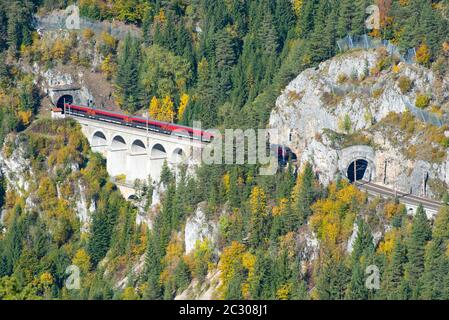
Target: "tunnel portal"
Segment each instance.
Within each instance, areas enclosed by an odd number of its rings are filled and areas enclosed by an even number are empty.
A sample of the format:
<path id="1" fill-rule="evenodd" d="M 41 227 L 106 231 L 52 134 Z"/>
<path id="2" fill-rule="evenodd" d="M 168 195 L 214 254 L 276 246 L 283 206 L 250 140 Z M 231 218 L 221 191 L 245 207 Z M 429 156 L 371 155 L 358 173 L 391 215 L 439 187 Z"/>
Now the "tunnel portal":
<path id="1" fill-rule="evenodd" d="M 73 102 L 74 100 L 72 95 L 62 95 L 58 100 L 56 106 L 59 108 L 64 109 L 64 104 L 73 104 Z"/>
<path id="2" fill-rule="evenodd" d="M 363 159 L 355 159 L 357 160 L 351 162 L 347 170 L 347 176 L 350 182 L 353 183 L 354 181 L 358 181 L 363 179 L 368 168 L 368 161 Z"/>

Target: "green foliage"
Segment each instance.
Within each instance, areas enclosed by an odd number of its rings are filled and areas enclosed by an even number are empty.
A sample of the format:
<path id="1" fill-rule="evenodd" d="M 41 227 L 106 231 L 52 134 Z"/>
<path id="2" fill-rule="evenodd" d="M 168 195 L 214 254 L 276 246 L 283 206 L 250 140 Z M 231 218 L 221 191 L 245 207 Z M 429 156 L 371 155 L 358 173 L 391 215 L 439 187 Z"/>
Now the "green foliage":
<path id="1" fill-rule="evenodd" d="M 150 99 L 154 96 L 162 98 L 167 96 L 179 98 L 182 93 L 186 92 L 187 86 L 190 82 L 192 77 L 190 63 L 185 59 L 175 55 L 170 51 L 155 45 L 148 48 L 143 52 L 142 64 L 140 74 L 140 80 L 142 84 L 144 97 L 145 105 L 149 105 Z"/>
<path id="2" fill-rule="evenodd" d="M 140 45 L 137 39 L 132 38 L 128 33 L 125 39 L 118 59 L 118 63 L 116 79 L 116 83 L 118 90 L 119 97 L 119 102 L 122 108 L 128 111 L 133 112 L 137 110 L 141 105 L 140 103 L 141 93 L 141 89 L 137 80 L 139 77 L 140 53 Z"/>
<path id="3" fill-rule="evenodd" d="M 412 288 L 412 298 L 418 298 L 420 291 L 419 279 L 424 270 L 425 256 L 425 248 L 426 244 L 431 238 L 431 228 L 426 216 L 425 212 L 422 206 L 419 206 L 413 220 L 411 233 L 408 242 L 407 250 L 408 262 L 406 267 L 408 278 L 406 279 L 408 283 Z"/>
<path id="4" fill-rule="evenodd" d="M 403 211 L 397 210 L 383 222 L 385 201 L 380 200 L 375 209 L 356 188 L 340 180 L 326 188 L 320 186 L 311 165 L 307 164 L 295 182 L 293 164 L 269 177 L 257 176 L 257 166 L 202 166 L 193 178 L 183 172 L 175 178 L 167 164 L 163 166 L 161 184 L 165 190 L 160 205 L 151 208 L 152 228 L 136 224 L 136 209 L 126 202 L 108 179 L 104 159 L 88 150 L 87 142 L 73 121 L 40 121 L 5 144 L 5 156 L 23 144 L 34 175 L 28 193 L 37 195 L 36 207 L 31 209 L 25 196 L 1 186 L 0 196 L 5 214 L 4 225 L 6 232 L 0 236 L 0 299 L 51 298 L 101 299 L 124 298 L 171 299 L 188 287 L 193 279 L 206 282 L 208 271 L 220 270 L 219 298 L 232 299 L 367 299 L 448 298 L 447 207 L 439 213 L 432 231 L 421 207 L 411 223 Z M 55 42 L 47 47 L 32 35 L 31 18 L 37 3 L 41 9 L 63 8 L 64 1 L 4 1 L 0 2 L 0 59 L 5 62 L 0 67 L 0 141 L 10 132 L 27 128 L 40 103 L 32 79 L 18 71 L 14 58 L 51 65 L 56 61 L 88 65 L 89 56 L 66 48 L 88 46 L 103 56 L 102 72 L 116 83 L 115 98 L 122 108 L 131 113 L 147 107 L 152 97 L 172 99 L 175 113 L 183 93 L 190 98 L 182 122 L 188 124 L 200 119 L 203 126 L 265 128 L 276 99 L 287 83 L 306 68 L 313 67 L 336 54 L 336 40 L 342 36 L 364 34 L 366 0 L 241 1 L 237 0 L 160 1 L 124 0 L 117 1 L 79 0 L 82 16 L 97 20 L 113 19 L 142 26 L 143 39 L 134 39 L 129 35 L 119 43 L 104 33 L 101 39 L 86 31 L 84 40 L 72 36 L 69 42 Z M 375 36 L 394 41 L 403 48 L 418 47 L 418 62 L 428 65 L 439 57 L 440 69 L 446 60 L 442 44 L 447 41 L 448 25 L 442 14 L 448 4 L 418 0 L 393 3 Z M 183 244 L 178 235 L 183 233 L 186 220 L 202 201 L 208 221 L 219 222 L 218 243 L 202 242 L 190 256 L 184 256 Z M 406 112 L 394 121 L 410 136 L 420 130 L 427 146 L 447 144 L 439 130 L 421 126 Z M 89 229 L 82 228 L 75 207 L 75 189 L 82 184 L 88 202 L 95 204 Z M 80 264 L 83 274 L 83 289 L 75 293 L 64 290 L 65 268 L 72 263 Z M 382 284 L 379 292 L 369 292 L 364 285 L 366 266 L 376 264 L 382 271 Z M 341 118 L 341 144 L 370 143 L 365 137 L 352 133 L 350 117 Z M 319 247 L 317 259 L 311 263 L 298 255 L 312 230 L 316 234 Z M 371 233 L 379 228 L 379 223 L 391 224 L 391 228 L 375 247 Z M 135 276 L 131 269 L 146 250 L 145 272 Z M 358 230 L 352 253 L 346 253 L 347 243 L 357 220 Z M 404 95 L 412 89 L 409 78 L 399 77 L 397 85 Z M 124 291 L 115 290 L 116 276 L 126 274 L 129 280 Z M 409 152 L 418 156 L 420 151 L 440 159 L 441 153 L 415 147 Z M 376 67 L 379 71 L 390 66 L 393 60 L 384 55 Z M 341 98 L 330 94 L 322 96 L 326 104 L 333 105 Z M 427 107 L 430 101 L 417 102 L 418 107 Z M 144 210 L 150 209 L 150 196 Z"/>
<path id="5" fill-rule="evenodd" d="M 416 98 L 415 105 L 419 108 L 424 109 L 428 107 L 430 102 L 430 98 L 428 95 L 422 94 L 418 94 Z"/>
<path id="6" fill-rule="evenodd" d="M 136 259 L 130 254 L 135 248 L 133 241 L 138 232 L 134 224 L 135 218 L 134 211 L 111 183 L 106 182 L 107 176 L 105 164 L 100 155 L 90 152 L 87 142 L 75 121 L 54 121 L 44 120 L 35 121 L 25 132 L 18 135 L 16 148 L 21 148 L 30 162 L 34 180 L 30 180 L 29 192 L 35 196 L 33 209 L 25 208 L 25 196 L 7 191 L 5 202 L 6 218 L 5 222 L 6 232 L 0 239 L 0 294 L 3 299 L 15 299 L 89 298 L 89 288 L 94 298 L 110 298 L 111 285 L 105 281 L 97 283 L 92 279 L 96 272 L 102 276 L 103 270 L 96 265 L 108 252 L 110 261 L 109 267 L 116 268 L 123 256 L 128 254 L 128 259 Z M 76 216 L 76 201 L 70 202 L 66 199 L 75 199 L 77 185 L 83 186 L 84 197 L 95 203 L 97 209 L 93 213 L 89 233 L 82 232 L 80 222 Z M 64 288 L 66 276 L 65 269 L 73 263 L 78 264 L 83 273 L 83 291 L 67 293 Z M 57 196 L 56 184 L 61 196 Z"/>
<path id="7" fill-rule="evenodd" d="M 406 94 L 410 90 L 412 86 L 412 82 L 411 81 L 408 77 L 404 76 L 401 76 L 398 80 L 398 85 L 400 89 L 402 94 Z"/>

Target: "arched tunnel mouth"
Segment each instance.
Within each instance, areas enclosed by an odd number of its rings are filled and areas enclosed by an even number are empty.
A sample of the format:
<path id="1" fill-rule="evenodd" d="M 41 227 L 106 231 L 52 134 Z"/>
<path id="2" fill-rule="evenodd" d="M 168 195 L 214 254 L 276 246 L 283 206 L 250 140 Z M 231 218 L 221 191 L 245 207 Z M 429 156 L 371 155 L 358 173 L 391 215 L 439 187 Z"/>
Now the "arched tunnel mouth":
<path id="1" fill-rule="evenodd" d="M 363 179 L 368 168 L 368 161 L 363 159 L 357 159 L 353 161 L 352 161 L 347 170 L 347 176 L 350 182 L 353 183 L 354 181 L 358 181 Z"/>
<path id="2" fill-rule="evenodd" d="M 56 107 L 59 108 L 63 109 L 64 108 L 64 104 L 73 104 L 73 100 L 74 100 L 72 95 L 64 95 L 60 97 L 57 102 Z"/>

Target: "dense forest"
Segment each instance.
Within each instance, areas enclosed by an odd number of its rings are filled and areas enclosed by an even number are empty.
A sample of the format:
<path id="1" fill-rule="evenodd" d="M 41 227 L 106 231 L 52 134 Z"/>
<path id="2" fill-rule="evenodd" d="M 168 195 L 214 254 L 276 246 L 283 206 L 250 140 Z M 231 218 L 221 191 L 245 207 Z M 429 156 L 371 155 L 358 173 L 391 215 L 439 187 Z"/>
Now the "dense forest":
<path id="1" fill-rule="evenodd" d="M 151 228 L 144 223 L 136 223 L 136 208 L 124 199 L 108 178 L 103 158 L 91 150 L 75 122 L 37 119 L 41 95 L 31 75 L 20 68 L 21 63 L 63 64 L 89 66 L 89 61 L 81 52 L 83 47 L 94 47 L 103 58 L 100 72 L 115 85 L 114 97 L 122 110 L 133 113 L 148 109 L 152 118 L 186 124 L 200 119 L 205 127 L 232 128 L 265 128 L 276 99 L 287 84 L 302 71 L 338 54 L 337 40 L 346 36 L 365 34 L 392 41 L 402 49 L 416 48 L 418 62 L 446 77 L 449 71 L 449 2 L 425 0 L 378 1 L 381 17 L 380 30 L 365 30 L 365 8 L 373 2 L 362 0 L 165 0 L 78 0 L 81 17 L 92 20 L 118 20 L 141 27 L 143 39 L 128 37 L 120 41 L 107 34 L 96 37 L 91 30 L 83 30 L 63 41 L 44 43 L 34 30 L 33 15 L 64 8 L 75 1 L 59 0 L 0 0 L 0 139 L 5 157 L 11 157 L 19 149 L 30 162 L 34 178 L 26 192 L 8 189 L 2 177 L 0 192 L 3 209 L 0 238 L 0 299 L 172 299 L 188 287 L 195 278 L 201 283 L 211 272 L 219 270 L 220 283 L 215 295 L 222 299 L 449 299 L 449 206 L 444 205 L 432 223 L 421 207 L 413 217 L 408 215 L 404 206 L 394 201 L 368 200 L 366 194 L 339 178 L 328 186 L 321 186 L 309 164 L 295 176 L 292 166 L 269 177 L 257 176 L 258 166 L 202 166 L 194 178 L 184 173 L 177 180 L 165 165 L 160 183 L 165 192 Z M 181 233 L 188 218 L 200 203 L 206 203 L 207 218 L 218 221 L 220 238 L 216 249 L 207 241 L 198 243 L 193 253 L 185 255 Z M 79 182 L 83 185 L 88 199 L 96 204 L 88 230 L 83 231 L 72 200 Z M 308 227 L 317 235 L 320 254 L 311 262 L 298 255 L 298 241 Z M 65 269 L 72 263 L 80 267 L 82 279 L 81 290 L 67 290 Z M 377 265 L 381 275 L 380 290 L 368 290 L 365 285 L 365 270 L 368 265 Z M 135 276 L 133 267 L 145 253 L 144 271 Z M 381 225 L 387 225 L 389 230 L 374 242 L 372 234 Z M 352 252 L 348 254 L 346 246 L 356 224 L 357 230 Z M 117 274 L 129 276 L 124 290 L 116 285 Z M 30 206 L 27 199 L 35 194 L 39 198 Z"/>

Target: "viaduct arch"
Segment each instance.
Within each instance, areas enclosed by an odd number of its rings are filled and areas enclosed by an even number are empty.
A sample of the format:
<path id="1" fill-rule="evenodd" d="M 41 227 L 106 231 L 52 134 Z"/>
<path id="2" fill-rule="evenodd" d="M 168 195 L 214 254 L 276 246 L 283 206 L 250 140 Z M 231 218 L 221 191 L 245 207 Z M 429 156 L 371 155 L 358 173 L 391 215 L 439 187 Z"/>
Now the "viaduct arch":
<path id="1" fill-rule="evenodd" d="M 190 167 L 198 165 L 200 161 L 194 150 L 204 148 L 204 142 L 181 137 L 158 133 L 112 123 L 100 122 L 94 119 L 82 118 L 76 118 L 81 125 L 82 132 L 88 139 L 93 151 L 101 153 L 106 159 L 107 170 L 110 176 L 115 177 L 120 176 L 121 180 L 125 178 L 126 184 L 131 185 L 138 179 L 142 181 L 147 181 L 150 175 L 154 182 L 159 180 L 164 162 L 167 161 L 168 165 L 176 174 L 181 165 L 186 165 Z"/>

